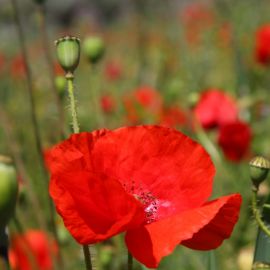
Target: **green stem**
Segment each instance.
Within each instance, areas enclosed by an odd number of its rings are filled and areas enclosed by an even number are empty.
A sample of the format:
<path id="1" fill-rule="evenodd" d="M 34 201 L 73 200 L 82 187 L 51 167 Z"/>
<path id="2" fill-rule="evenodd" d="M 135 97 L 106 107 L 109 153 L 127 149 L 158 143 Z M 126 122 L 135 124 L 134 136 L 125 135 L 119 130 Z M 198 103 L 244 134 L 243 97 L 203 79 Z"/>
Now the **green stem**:
<path id="1" fill-rule="evenodd" d="M 17 27 L 20 44 L 24 61 L 26 73 L 26 78 L 27 86 L 29 97 L 31 113 L 31 118 L 34 131 L 36 147 L 37 147 L 38 152 L 41 165 L 44 166 L 41 140 L 40 131 L 36 115 L 36 106 L 34 98 L 33 80 L 32 73 L 30 67 L 29 61 L 29 57 L 27 52 L 25 39 L 22 26 L 18 5 L 16 0 L 11 0 L 14 11 L 16 25 Z"/>
<path id="2" fill-rule="evenodd" d="M 92 67 L 92 75 L 90 78 L 90 82 L 89 84 L 92 88 L 90 90 L 92 97 L 91 101 L 92 99 L 93 104 L 92 104 L 96 118 L 96 124 L 97 128 L 104 128 L 105 124 L 105 120 L 104 117 L 103 112 L 100 107 L 100 102 L 101 94 L 100 96 L 101 88 L 98 82 L 97 82 L 99 78 L 97 78 L 98 74 L 98 68 L 97 64 L 93 64 Z"/>
<path id="3" fill-rule="evenodd" d="M 85 260 L 86 270 L 92 270 L 92 266 L 91 257 L 90 250 L 88 245 L 83 245 L 83 249 L 84 255 Z"/>
<path id="4" fill-rule="evenodd" d="M 70 101 L 70 108 L 71 112 L 72 120 L 73 133 L 79 133 L 79 127 L 77 113 L 76 102 L 74 94 L 74 90 L 73 77 L 69 76 L 67 76 L 68 90 L 69 97 Z"/>
<path id="5" fill-rule="evenodd" d="M 3 229 L 0 229 L 0 260 L 1 258 L 3 263 L 6 267 L 6 269 L 11 269 L 9 268 L 8 251 L 8 235 L 6 233 L 5 228 L 1 228 Z"/>
<path id="6" fill-rule="evenodd" d="M 73 133 L 79 133 L 80 130 L 79 127 L 78 119 L 77 114 L 76 101 L 74 95 L 74 86 L 73 82 L 74 78 L 73 74 L 69 73 L 67 73 L 66 76 L 68 87 L 68 91 L 70 102 L 70 108 L 71 112 L 72 120 Z M 83 250 L 86 268 L 86 270 L 90 270 L 94 269 L 92 267 L 91 255 L 90 250 L 88 245 L 83 245 Z"/>
<path id="7" fill-rule="evenodd" d="M 29 95 L 31 114 L 31 118 L 34 131 L 35 140 L 36 146 L 38 152 L 38 156 L 43 174 L 47 180 L 49 178 L 44 162 L 40 131 L 36 115 L 37 115 L 36 110 L 36 104 L 34 98 L 34 92 L 32 72 L 31 71 L 29 61 L 29 57 L 27 52 L 25 39 L 23 31 L 22 23 L 19 11 L 17 0 L 11 0 L 12 6 L 14 10 L 15 21 L 17 27 L 20 44 L 25 64 L 27 83 L 27 87 Z M 51 200 L 47 192 L 47 200 L 49 205 L 50 217 L 50 222 L 55 239 L 59 244 L 58 237 L 55 222 L 54 212 L 54 208 Z"/>
<path id="8" fill-rule="evenodd" d="M 130 252 L 128 252 L 128 270 L 132 270 L 133 268 L 133 258 Z"/>
<path id="9" fill-rule="evenodd" d="M 1 104 L 0 109 L 0 121 L 3 127 L 3 132 L 4 130 L 6 140 L 10 150 L 12 158 L 14 162 L 16 169 L 26 184 L 28 188 L 29 196 L 30 203 L 32 204 L 38 224 L 42 229 L 46 230 L 46 224 L 41 211 L 40 213 L 41 205 L 39 199 L 34 191 L 33 182 L 28 173 L 24 163 L 21 157 L 20 148 L 17 140 L 14 134 L 14 126 L 10 117 L 5 109 L 3 104 Z"/>
<path id="10" fill-rule="evenodd" d="M 43 48 L 48 67 L 49 67 L 49 73 L 48 73 L 51 85 L 52 94 L 53 94 L 58 113 L 59 125 L 59 134 L 61 138 L 65 138 L 65 120 L 63 108 L 55 83 L 55 76 L 54 72 L 53 59 L 51 54 L 48 40 L 49 40 L 47 29 L 47 21 L 46 10 L 45 5 L 39 5 L 38 10 L 39 10 L 40 20 L 40 27 L 42 40 Z"/>
<path id="11" fill-rule="evenodd" d="M 268 228 L 265 224 L 263 220 L 261 218 L 260 212 L 257 207 L 257 193 L 258 189 L 255 187 L 253 187 L 252 194 L 252 208 L 253 214 L 258 225 L 263 232 L 269 237 L 270 237 L 270 232 Z"/>

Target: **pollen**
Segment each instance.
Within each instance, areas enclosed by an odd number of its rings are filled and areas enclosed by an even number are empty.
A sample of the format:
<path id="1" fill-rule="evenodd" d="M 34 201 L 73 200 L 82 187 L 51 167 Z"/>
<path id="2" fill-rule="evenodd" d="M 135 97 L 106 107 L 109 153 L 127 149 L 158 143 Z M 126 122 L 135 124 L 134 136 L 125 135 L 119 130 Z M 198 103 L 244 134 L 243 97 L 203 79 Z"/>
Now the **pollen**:
<path id="1" fill-rule="evenodd" d="M 153 222 L 157 220 L 158 211 L 159 205 L 159 201 L 150 191 L 143 187 L 144 186 L 140 183 L 141 184 L 136 184 L 135 181 L 130 181 L 132 182 L 127 182 L 123 184 L 124 189 L 136 199 L 144 206 L 145 215 L 146 223 L 148 224 Z"/>

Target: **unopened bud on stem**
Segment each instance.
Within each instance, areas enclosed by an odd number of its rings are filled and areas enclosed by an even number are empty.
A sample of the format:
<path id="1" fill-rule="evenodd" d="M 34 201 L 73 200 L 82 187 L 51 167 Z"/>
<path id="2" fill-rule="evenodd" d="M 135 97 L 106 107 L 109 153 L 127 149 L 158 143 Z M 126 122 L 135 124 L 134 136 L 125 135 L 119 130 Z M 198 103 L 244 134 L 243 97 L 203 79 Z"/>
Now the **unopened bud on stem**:
<path id="1" fill-rule="evenodd" d="M 3 156 L 0 156 L 0 230 L 4 230 L 3 229 L 7 224 L 14 213 L 17 198 L 18 190 L 18 184 L 15 170 L 13 166 L 8 158 Z"/>
<path id="2" fill-rule="evenodd" d="M 87 58 L 90 63 L 94 64 L 98 62 L 102 57 L 105 51 L 105 48 L 103 40 L 99 37 L 89 37 L 85 39 L 83 43 L 83 51 Z"/>
<path id="3" fill-rule="evenodd" d="M 249 162 L 250 168 L 250 176 L 253 183 L 255 187 L 258 187 L 260 183 L 264 181 L 266 178 L 268 174 L 270 167 L 270 161 L 265 158 L 261 156 L 256 156 Z"/>
<path id="4" fill-rule="evenodd" d="M 63 69 L 65 70 L 67 79 L 68 78 L 73 78 L 73 73 L 77 67 L 79 63 L 80 57 L 80 41 L 78 38 L 69 36 L 65 36 L 65 37 L 59 39 L 55 41 L 55 42 L 57 49 L 57 57 L 60 64 Z"/>

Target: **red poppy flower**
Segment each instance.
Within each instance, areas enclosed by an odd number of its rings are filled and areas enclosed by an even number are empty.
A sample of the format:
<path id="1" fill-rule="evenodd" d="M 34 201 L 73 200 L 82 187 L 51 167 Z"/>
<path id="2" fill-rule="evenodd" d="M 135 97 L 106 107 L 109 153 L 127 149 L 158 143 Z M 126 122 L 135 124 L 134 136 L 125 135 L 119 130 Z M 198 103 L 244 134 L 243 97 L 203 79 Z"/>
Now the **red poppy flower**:
<path id="1" fill-rule="evenodd" d="M 114 131 L 104 130 L 87 133 L 75 134 L 50 150 L 47 154 L 47 162 L 51 173 L 50 192 L 59 213 L 62 217 L 67 228 L 76 240 L 82 244 L 89 244 L 104 240 L 126 230 L 126 243 L 129 250 L 137 260 L 151 268 L 155 268 L 163 257 L 171 253 L 178 244 L 182 244 L 194 249 L 212 249 L 218 247 L 224 239 L 229 237 L 238 218 L 241 201 L 241 196 L 237 194 L 226 196 L 213 201 L 207 202 L 212 190 L 212 186 L 215 169 L 209 156 L 201 146 L 183 134 L 170 128 L 155 126 L 123 127 Z"/>
<path id="2" fill-rule="evenodd" d="M 63 69 L 58 62 L 55 62 L 54 65 L 54 74 L 57 76 L 63 76 L 65 73 Z"/>
<path id="3" fill-rule="evenodd" d="M 215 89 L 210 89 L 204 92 L 203 92 L 201 96 L 199 101 L 194 110 L 195 117 L 198 122 L 205 128 L 212 128 L 217 127 L 226 123 L 231 122 L 237 120 L 238 115 L 238 111 L 236 103 L 232 98 L 221 90 Z"/>
<path id="4" fill-rule="evenodd" d="M 270 60 L 270 25 L 264 25 L 257 30 L 256 37 L 255 56 L 258 63 L 263 64 L 269 64 Z"/>
<path id="5" fill-rule="evenodd" d="M 161 114 L 161 122 L 160 120 L 161 125 L 174 128 L 178 126 L 182 126 L 186 124 L 187 122 L 187 118 L 185 112 L 184 112 L 179 108 L 176 106 L 170 106 L 172 107 L 164 108 Z"/>
<path id="6" fill-rule="evenodd" d="M 213 23 L 214 18 L 212 10 L 208 7 L 207 6 L 200 3 L 191 3 L 193 4 L 188 4 L 183 10 L 181 13 L 181 20 L 184 26 L 184 28 L 187 40 L 191 45 L 196 45 L 200 42 L 201 38 L 201 35 L 204 30 L 210 27 Z"/>
<path id="7" fill-rule="evenodd" d="M 105 67 L 105 75 L 108 80 L 115 80 L 119 79 L 122 73 L 122 68 L 119 62 L 113 61 L 109 62 L 108 62 Z"/>
<path id="8" fill-rule="evenodd" d="M 55 243 L 50 242 L 45 233 L 41 231 L 37 230 L 29 230 L 22 235 L 16 234 L 18 235 L 12 235 L 11 240 L 11 247 L 9 252 L 9 256 L 12 269 L 17 270 L 30 270 L 34 269 L 47 270 L 52 270 L 53 266 L 51 254 L 57 254 L 57 248 Z"/>
<path id="9" fill-rule="evenodd" d="M 227 23 L 223 23 L 225 24 L 222 24 L 218 32 L 219 40 L 221 45 L 225 47 L 228 47 L 232 41 L 232 29 L 231 24 Z"/>
<path id="10" fill-rule="evenodd" d="M 26 72 L 26 68 L 24 59 L 21 55 L 17 55 L 12 61 L 11 66 L 11 73 L 14 78 L 20 78 L 24 77 Z"/>
<path id="11" fill-rule="evenodd" d="M 102 110 L 106 113 L 110 113 L 114 111 L 115 109 L 115 102 L 113 98 L 111 97 L 113 96 L 105 95 L 103 97 L 102 95 L 100 102 Z"/>
<path id="12" fill-rule="evenodd" d="M 0 73 L 2 73 L 4 69 L 5 63 L 5 58 L 4 54 L 0 53 Z"/>
<path id="13" fill-rule="evenodd" d="M 124 97 L 124 103 L 126 110 L 128 119 L 132 124 L 136 124 L 142 122 L 146 119 L 148 120 L 150 119 L 154 121 L 157 120 L 162 109 L 162 98 L 158 91 L 148 86 L 144 86 L 137 89 L 128 96 Z"/>
<path id="14" fill-rule="evenodd" d="M 218 143 L 223 151 L 226 158 L 232 161 L 239 161 L 242 159 L 249 153 L 252 134 L 251 136 L 251 130 L 249 126 L 245 123 L 240 121 L 236 121 L 236 122 L 229 123 L 224 125 L 220 127 L 219 132 L 218 139 Z"/>

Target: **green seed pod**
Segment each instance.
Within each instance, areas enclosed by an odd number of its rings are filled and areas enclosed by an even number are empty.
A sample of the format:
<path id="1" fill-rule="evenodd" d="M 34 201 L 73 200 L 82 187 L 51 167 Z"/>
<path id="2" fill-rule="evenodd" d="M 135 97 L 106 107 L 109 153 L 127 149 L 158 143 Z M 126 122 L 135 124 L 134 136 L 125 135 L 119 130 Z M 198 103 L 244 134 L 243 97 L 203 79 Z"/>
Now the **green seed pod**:
<path id="1" fill-rule="evenodd" d="M 0 156 L 0 232 L 5 227 L 14 213 L 17 198 L 18 190 L 18 184 L 15 169 L 7 159 L 6 157 Z"/>
<path id="2" fill-rule="evenodd" d="M 83 43 L 83 51 L 87 58 L 89 62 L 93 64 L 98 62 L 102 57 L 105 51 L 105 47 L 104 43 L 102 39 L 98 37 L 89 37 L 85 39 Z"/>
<path id="3" fill-rule="evenodd" d="M 58 94 L 61 97 L 59 98 L 63 98 L 65 94 L 66 86 L 66 80 L 64 76 L 56 76 L 55 79 L 55 84 Z"/>
<path id="4" fill-rule="evenodd" d="M 78 38 L 74 37 L 66 36 L 55 41 L 57 52 L 57 57 L 60 64 L 63 69 L 65 70 L 66 74 L 72 76 L 74 71 L 77 67 L 79 63 L 80 57 L 80 41 Z"/>
<path id="5" fill-rule="evenodd" d="M 256 156 L 249 162 L 250 168 L 250 176 L 253 183 L 256 187 L 258 187 L 260 183 L 264 181 L 266 178 L 268 174 L 270 167 L 270 161 L 265 158 L 261 156 Z"/>

